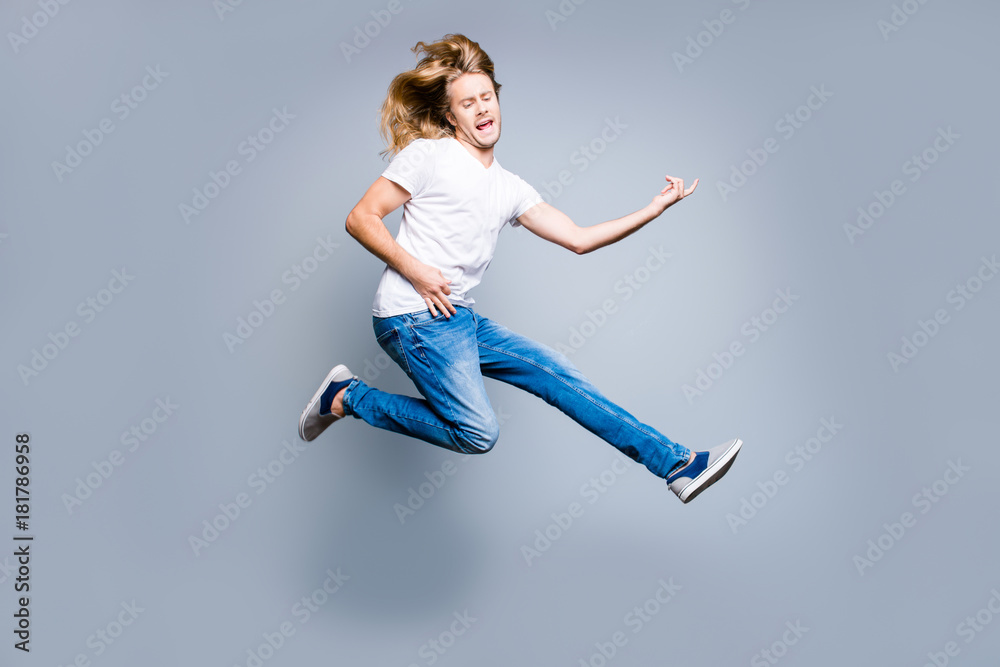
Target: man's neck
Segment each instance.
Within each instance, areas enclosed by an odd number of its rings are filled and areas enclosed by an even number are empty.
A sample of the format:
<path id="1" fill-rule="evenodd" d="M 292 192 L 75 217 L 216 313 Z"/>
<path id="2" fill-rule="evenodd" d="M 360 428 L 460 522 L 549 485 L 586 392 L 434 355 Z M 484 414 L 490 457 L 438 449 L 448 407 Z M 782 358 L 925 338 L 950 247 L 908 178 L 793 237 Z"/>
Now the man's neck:
<path id="1" fill-rule="evenodd" d="M 494 147 L 485 148 L 481 148 L 470 143 L 456 134 L 454 138 L 475 158 L 487 169 L 492 165 L 494 157 Z"/>

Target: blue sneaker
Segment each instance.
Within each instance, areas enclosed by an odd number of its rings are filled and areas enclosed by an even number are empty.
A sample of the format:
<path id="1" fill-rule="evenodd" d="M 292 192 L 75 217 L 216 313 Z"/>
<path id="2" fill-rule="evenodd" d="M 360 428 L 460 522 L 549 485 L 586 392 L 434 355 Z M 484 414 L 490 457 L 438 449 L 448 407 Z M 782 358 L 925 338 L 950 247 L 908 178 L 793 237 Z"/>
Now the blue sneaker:
<path id="1" fill-rule="evenodd" d="M 330 405 L 334 396 L 344 387 L 357 378 L 346 366 L 341 364 L 336 366 L 330 371 L 301 414 L 299 424 L 299 435 L 305 441 L 311 441 L 318 437 L 329 425 L 342 418 L 330 413 Z"/>
<path id="2" fill-rule="evenodd" d="M 683 503 L 687 503 L 724 475 L 732 464 L 742 445 L 742 441 L 737 438 L 706 451 L 692 452 L 693 456 L 689 459 L 688 463 L 675 472 L 667 476 L 666 480 L 669 487 L 680 499 Z"/>

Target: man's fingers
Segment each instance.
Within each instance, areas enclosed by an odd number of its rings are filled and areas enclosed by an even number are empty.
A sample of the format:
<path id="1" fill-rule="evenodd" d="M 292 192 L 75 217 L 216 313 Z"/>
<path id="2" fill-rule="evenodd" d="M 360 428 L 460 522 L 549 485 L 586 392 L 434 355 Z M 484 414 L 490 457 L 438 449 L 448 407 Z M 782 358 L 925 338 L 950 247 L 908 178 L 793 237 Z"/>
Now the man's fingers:
<path id="1" fill-rule="evenodd" d="M 668 185 L 663 188 L 659 194 L 664 195 L 673 194 L 676 198 L 675 202 L 685 197 L 694 192 L 700 180 L 696 178 L 690 188 L 684 189 L 684 181 L 682 178 L 665 175 L 665 179 L 668 181 Z"/>
<path id="2" fill-rule="evenodd" d="M 439 306 L 441 311 L 445 315 L 446 319 L 454 314 L 454 308 L 451 304 L 447 299 L 441 299 Z"/>

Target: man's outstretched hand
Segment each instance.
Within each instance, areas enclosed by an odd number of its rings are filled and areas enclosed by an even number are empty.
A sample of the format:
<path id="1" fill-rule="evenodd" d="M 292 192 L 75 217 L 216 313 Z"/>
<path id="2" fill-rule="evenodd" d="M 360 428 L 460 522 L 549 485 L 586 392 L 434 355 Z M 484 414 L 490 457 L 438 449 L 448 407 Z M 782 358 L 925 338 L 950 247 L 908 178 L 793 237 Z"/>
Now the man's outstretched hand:
<path id="1" fill-rule="evenodd" d="M 651 204 L 657 216 L 661 214 L 670 206 L 694 192 L 699 182 L 697 178 L 689 189 L 685 190 L 683 179 L 666 175 L 665 179 L 669 182 L 654 199 Z"/>

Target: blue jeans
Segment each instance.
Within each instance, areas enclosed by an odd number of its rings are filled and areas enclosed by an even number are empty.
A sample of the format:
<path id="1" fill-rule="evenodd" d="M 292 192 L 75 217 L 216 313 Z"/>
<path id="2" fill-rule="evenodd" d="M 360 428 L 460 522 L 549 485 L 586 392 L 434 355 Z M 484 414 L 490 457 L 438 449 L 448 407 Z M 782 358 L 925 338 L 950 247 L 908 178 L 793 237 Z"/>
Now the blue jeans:
<path id="1" fill-rule="evenodd" d="M 690 450 L 674 442 L 609 400 L 562 353 L 514 332 L 467 307 L 455 305 L 457 313 L 447 318 L 439 311 L 436 317 L 427 310 L 383 318 L 373 316 L 373 327 L 377 342 L 393 361 L 400 366 L 424 398 L 387 393 L 373 387 L 358 378 L 351 382 L 342 398 L 344 413 L 383 429 L 405 434 L 453 451 L 469 454 L 488 453 L 499 437 L 499 425 L 488 398 L 482 377 L 491 377 L 535 394 L 661 478 L 687 461 Z"/>

